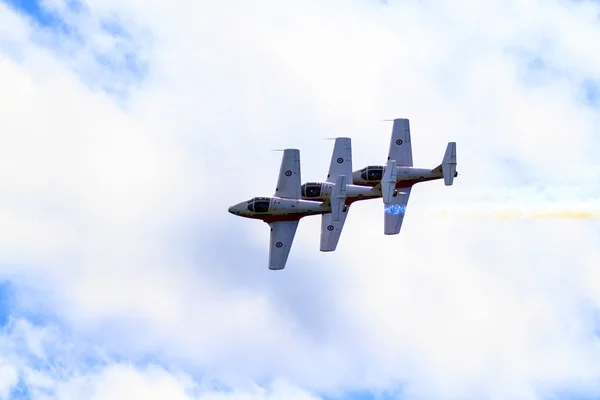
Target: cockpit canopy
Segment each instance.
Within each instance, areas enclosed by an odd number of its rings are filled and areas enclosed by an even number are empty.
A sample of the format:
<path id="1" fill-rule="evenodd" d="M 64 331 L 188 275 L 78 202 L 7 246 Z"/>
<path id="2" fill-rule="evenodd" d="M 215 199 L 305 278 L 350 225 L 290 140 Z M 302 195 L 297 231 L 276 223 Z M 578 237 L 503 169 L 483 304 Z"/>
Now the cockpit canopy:
<path id="1" fill-rule="evenodd" d="M 304 198 L 317 198 L 321 196 L 322 186 L 322 184 L 318 182 L 310 182 L 303 184 L 301 187 L 301 196 Z"/>
<path id="2" fill-rule="evenodd" d="M 383 175 L 383 171 L 384 167 L 382 166 L 369 166 L 360 170 L 361 176 L 361 178 L 365 180 L 366 181 L 379 181 L 382 179 Z"/>
<path id="3" fill-rule="evenodd" d="M 261 213 L 268 212 L 270 203 L 270 198 L 268 197 L 256 197 L 248 201 L 247 209 L 252 212 Z"/>

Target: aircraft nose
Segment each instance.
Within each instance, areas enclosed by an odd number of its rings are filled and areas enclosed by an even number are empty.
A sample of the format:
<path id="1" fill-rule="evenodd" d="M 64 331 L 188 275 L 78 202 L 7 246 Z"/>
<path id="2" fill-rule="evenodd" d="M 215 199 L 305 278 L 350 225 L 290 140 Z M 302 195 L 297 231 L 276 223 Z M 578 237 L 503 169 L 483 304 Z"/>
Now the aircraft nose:
<path id="1" fill-rule="evenodd" d="M 241 210 L 241 208 L 240 204 L 235 204 L 237 205 L 233 205 L 230 207 L 228 209 L 229 212 L 235 215 L 239 215 Z"/>

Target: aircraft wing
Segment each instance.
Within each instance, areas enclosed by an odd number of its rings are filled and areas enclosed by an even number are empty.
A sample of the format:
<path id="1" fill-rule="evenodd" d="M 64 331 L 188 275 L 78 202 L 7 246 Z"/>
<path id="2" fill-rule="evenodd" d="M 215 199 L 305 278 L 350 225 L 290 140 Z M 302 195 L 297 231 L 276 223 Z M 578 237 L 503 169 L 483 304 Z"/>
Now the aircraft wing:
<path id="1" fill-rule="evenodd" d="M 335 142 L 328 173 L 326 181 L 331 182 L 336 182 L 336 179 L 341 175 L 346 175 L 346 184 L 352 184 L 352 159 L 351 138 L 340 137 L 335 139 Z"/>
<path id="2" fill-rule="evenodd" d="M 280 270 L 284 269 L 286 264 L 293 241 L 299 224 L 299 220 L 293 221 L 280 221 L 268 223 L 271 229 L 270 236 L 269 268 L 271 270 Z"/>
<path id="3" fill-rule="evenodd" d="M 320 251 L 325 252 L 335 251 L 349 210 L 349 206 L 346 206 L 340 214 L 339 219 L 335 221 L 332 213 L 323 214 L 321 218 L 322 219 L 321 226 Z"/>
<path id="4" fill-rule="evenodd" d="M 301 195 L 301 188 L 300 153 L 298 149 L 284 149 L 283 154 L 275 195 L 278 197 L 292 199 L 300 199 Z"/>
<path id="5" fill-rule="evenodd" d="M 403 166 L 412 167 L 413 165 L 411 139 L 409 119 L 399 118 L 393 121 L 393 127 L 388 156 L 388 160 L 395 160 L 397 166 Z"/>
<path id="6" fill-rule="evenodd" d="M 391 198 L 391 202 L 388 204 L 384 204 L 385 209 L 384 216 L 384 234 L 389 235 L 394 235 L 399 233 L 401 228 L 412 187 L 399 189 L 403 192 L 399 192 L 396 196 Z"/>
<path id="7" fill-rule="evenodd" d="M 327 213 L 322 215 L 320 243 L 320 251 L 325 252 L 334 251 L 337 246 L 349 209 L 345 204 L 346 196 L 346 184 L 352 184 L 352 161 L 351 138 L 336 138 L 329 169 L 326 181 L 335 183 L 330 199 L 332 213 Z"/>

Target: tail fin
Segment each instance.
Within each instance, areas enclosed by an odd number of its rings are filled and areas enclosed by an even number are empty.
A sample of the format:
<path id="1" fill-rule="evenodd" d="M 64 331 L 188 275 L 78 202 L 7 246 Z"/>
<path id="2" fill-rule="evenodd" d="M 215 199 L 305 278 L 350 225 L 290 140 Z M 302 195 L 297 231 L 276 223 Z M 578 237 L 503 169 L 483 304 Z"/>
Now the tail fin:
<path id="1" fill-rule="evenodd" d="M 446 186 L 452 186 L 454 178 L 458 175 L 456 171 L 457 162 L 456 159 L 456 142 L 449 142 L 447 146 L 445 154 L 443 160 L 441 164 L 432 170 L 434 171 L 443 173 L 444 181 Z"/>
<path id="2" fill-rule="evenodd" d="M 442 164 L 442 169 L 444 180 L 446 186 L 451 186 L 456 175 L 456 168 L 457 164 L 456 153 L 456 142 L 449 142 L 446 149 Z"/>

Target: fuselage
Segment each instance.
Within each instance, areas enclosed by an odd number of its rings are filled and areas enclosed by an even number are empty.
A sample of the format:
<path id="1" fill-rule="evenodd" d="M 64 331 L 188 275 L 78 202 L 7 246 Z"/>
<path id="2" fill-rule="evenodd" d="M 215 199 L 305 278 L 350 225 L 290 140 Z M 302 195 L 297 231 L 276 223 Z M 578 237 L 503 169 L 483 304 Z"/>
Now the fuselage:
<path id="1" fill-rule="evenodd" d="M 440 167 L 433 169 L 416 168 L 401 166 L 397 168 L 396 188 L 403 188 L 410 187 L 417 183 L 432 180 L 443 179 L 443 173 Z M 369 166 L 353 172 L 353 184 L 373 187 L 380 183 L 382 179 L 384 170 L 384 166 Z M 456 172 L 454 176 L 458 176 Z"/>
<path id="2" fill-rule="evenodd" d="M 291 199 L 276 197 L 256 197 L 230 207 L 228 211 L 232 214 L 247 218 L 258 219 L 266 222 L 287 221 L 298 220 L 303 217 L 310 215 L 317 215 L 331 212 L 330 205 L 326 204 L 321 201 L 312 201 L 300 199 Z"/>
<path id="3" fill-rule="evenodd" d="M 346 185 L 346 199 L 345 204 L 348 206 L 356 201 L 378 198 L 382 197 L 381 187 L 377 185 L 382 181 L 384 166 L 369 166 L 353 173 L 353 184 Z M 407 167 L 397 167 L 398 171 L 396 181 L 396 188 L 404 188 L 411 187 L 415 184 L 420 182 L 443 179 L 443 173 L 440 167 L 432 170 L 428 169 Z M 317 201 L 329 201 L 334 185 L 332 182 L 307 182 L 301 186 L 301 195 L 303 199 Z"/>
<path id="4" fill-rule="evenodd" d="M 301 195 L 303 199 L 314 201 L 329 201 L 335 184 L 331 182 L 307 182 L 301 186 Z M 346 197 L 345 204 L 349 206 L 351 204 L 356 201 L 382 197 L 381 189 L 368 186 L 350 184 L 346 186 Z"/>

